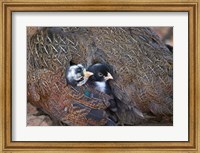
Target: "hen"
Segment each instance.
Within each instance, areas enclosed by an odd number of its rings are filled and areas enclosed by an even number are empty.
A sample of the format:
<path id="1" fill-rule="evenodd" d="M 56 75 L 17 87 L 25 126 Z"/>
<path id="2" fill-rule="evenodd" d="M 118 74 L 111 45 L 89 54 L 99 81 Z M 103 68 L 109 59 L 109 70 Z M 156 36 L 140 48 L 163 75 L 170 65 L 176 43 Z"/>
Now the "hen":
<path id="1" fill-rule="evenodd" d="M 64 72 L 71 62 L 78 64 L 79 63 L 89 66 L 95 63 L 104 63 L 110 66 L 114 79 L 111 83 L 111 89 L 117 99 L 117 104 L 119 108 L 117 114 L 121 125 L 147 125 L 150 123 L 162 123 L 163 126 L 166 123 L 172 123 L 173 111 L 173 54 L 150 28 L 142 27 L 86 27 L 50 27 L 48 28 L 38 28 L 34 34 L 28 36 L 27 58 L 28 70 L 28 94 L 32 93 L 32 98 L 28 99 L 32 104 L 38 107 L 43 106 L 43 110 L 52 116 L 58 119 L 63 118 L 64 110 L 71 111 L 71 105 L 64 105 L 69 93 L 75 93 L 75 98 L 83 95 L 77 90 L 65 86 L 65 82 L 61 81 L 64 77 Z M 82 125 L 85 120 L 79 121 L 81 117 L 77 116 L 75 108 L 70 117 L 75 119 L 74 121 L 64 118 L 72 125 L 78 124 Z M 104 107 L 102 103 L 90 102 L 91 99 L 87 99 L 89 107 L 98 109 Z M 38 101 L 39 97 L 44 99 L 42 102 Z M 55 111 L 56 106 L 61 108 L 56 109 L 61 111 Z M 55 97 L 59 99 L 59 102 L 54 99 Z M 94 124 L 99 125 L 100 121 Z M 82 105 L 78 105 L 80 108 Z M 102 105 L 97 107 L 97 105 Z"/>

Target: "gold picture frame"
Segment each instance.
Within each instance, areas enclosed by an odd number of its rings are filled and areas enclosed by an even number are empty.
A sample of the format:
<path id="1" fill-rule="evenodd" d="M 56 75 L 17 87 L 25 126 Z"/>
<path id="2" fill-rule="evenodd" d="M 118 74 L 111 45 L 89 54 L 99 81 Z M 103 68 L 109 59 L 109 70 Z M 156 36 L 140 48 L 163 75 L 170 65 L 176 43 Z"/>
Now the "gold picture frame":
<path id="1" fill-rule="evenodd" d="M 90 0 L 77 0 L 73 1 L 69 0 L 46 0 L 41 2 L 41 0 L 4 0 L 0 2 L 1 14 L 0 31 L 1 35 L 0 40 L 1 51 L 0 58 L 1 63 L 0 74 L 1 91 L 0 95 L 1 99 L 1 124 L 0 129 L 2 138 L 0 140 L 1 152 L 44 152 L 46 151 L 51 152 L 92 152 L 96 151 L 101 152 L 150 152 L 200 152 L 200 123 L 197 119 L 200 117 L 199 98 L 199 76 L 200 68 L 199 70 L 200 56 L 200 36 L 200 25 L 198 20 L 200 12 L 200 2 L 197 0 L 172 0 L 168 1 L 164 0 L 143 0 L 139 1 L 129 0 L 122 1 L 118 0 L 110 0 L 108 1 L 104 0 L 100 1 Z M 11 87 L 12 63 L 11 59 L 12 55 L 12 12 L 21 12 L 31 11 L 35 12 L 42 11 L 46 12 L 73 11 L 135 11 L 139 12 L 143 11 L 150 12 L 188 12 L 189 14 L 189 78 L 189 141 L 185 142 L 21 142 L 17 141 L 17 142 L 12 141 L 12 129 L 11 118 L 12 114 Z"/>

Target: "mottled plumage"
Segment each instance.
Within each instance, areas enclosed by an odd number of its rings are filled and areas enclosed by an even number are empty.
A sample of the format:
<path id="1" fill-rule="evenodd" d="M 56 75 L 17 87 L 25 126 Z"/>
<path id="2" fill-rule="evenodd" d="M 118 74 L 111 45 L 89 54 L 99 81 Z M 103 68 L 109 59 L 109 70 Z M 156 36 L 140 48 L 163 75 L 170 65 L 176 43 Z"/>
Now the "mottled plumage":
<path id="1" fill-rule="evenodd" d="M 61 72 L 55 73 L 49 70 L 44 69 L 42 70 L 38 70 L 32 73 L 32 77 L 28 79 L 28 101 L 48 114 L 54 119 L 59 121 L 68 125 L 83 125 L 81 126 L 90 125 L 114 125 L 114 123 L 109 119 L 107 114 L 105 110 L 110 106 L 109 102 L 110 96 L 107 95 L 87 87 L 87 85 L 79 86 L 75 86 L 67 85 L 64 77 L 63 77 Z M 86 95 L 86 91 L 91 93 L 92 92 L 94 96 Z"/>
<path id="2" fill-rule="evenodd" d="M 112 90 L 118 101 L 119 107 L 117 114 L 122 125 L 138 125 L 144 122 L 148 123 L 165 121 L 172 124 L 173 106 L 173 54 L 150 28 L 142 27 L 70 27 L 64 27 L 52 28 L 40 28 L 35 34 L 28 37 L 27 42 L 27 46 L 28 82 L 38 91 L 35 97 L 40 97 L 46 84 L 34 85 L 34 82 L 41 82 L 37 79 L 32 82 L 30 82 L 36 72 L 46 70 L 56 73 L 59 69 L 64 72 L 71 62 L 76 63 L 82 63 L 88 66 L 94 63 L 108 63 L 111 67 L 113 76 L 115 79 L 111 82 Z M 56 102 L 52 101 L 52 97 L 55 93 L 50 91 L 50 97 L 47 96 L 52 106 L 57 107 Z M 57 116 L 57 114 L 47 107 L 44 107 L 45 111 L 48 111 L 51 116 Z M 44 103 L 38 102 L 31 102 L 38 106 L 46 104 Z M 67 93 L 63 92 L 58 95 L 65 97 Z M 50 79 L 50 85 L 55 83 Z"/>
<path id="3" fill-rule="evenodd" d="M 68 84 L 74 86 L 81 86 L 86 83 L 89 78 L 89 77 L 93 75 L 93 73 L 86 71 L 86 70 L 82 64 L 76 64 L 78 65 L 73 65 L 67 68 L 66 73 L 66 79 Z"/>

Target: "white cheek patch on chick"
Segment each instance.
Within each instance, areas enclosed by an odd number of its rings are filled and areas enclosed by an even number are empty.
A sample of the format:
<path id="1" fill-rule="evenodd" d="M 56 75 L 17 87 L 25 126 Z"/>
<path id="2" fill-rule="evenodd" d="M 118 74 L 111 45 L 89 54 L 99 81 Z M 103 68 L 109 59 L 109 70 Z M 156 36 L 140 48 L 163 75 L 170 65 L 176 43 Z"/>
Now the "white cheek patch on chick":
<path id="1" fill-rule="evenodd" d="M 69 80 L 76 79 L 74 78 L 75 74 L 75 69 L 70 69 L 68 73 L 67 77 Z"/>
<path id="2" fill-rule="evenodd" d="M 102 92 L 105 92 L 106 88 L 106 84 L 103 80 L 103 82 L 96 81 L 98 82 L 95 82 L 96 86 L 96 89 Z"/>
<path id="3" fill-rule="evenodd" d="M 81 74 L 76 74 L 76 72 L 75 71 L 78 66 L 71 66 L 68 73 L 67 78 L 70 80 L 76 80 L 76 81 L 80 79 L 82 77 Z"/>

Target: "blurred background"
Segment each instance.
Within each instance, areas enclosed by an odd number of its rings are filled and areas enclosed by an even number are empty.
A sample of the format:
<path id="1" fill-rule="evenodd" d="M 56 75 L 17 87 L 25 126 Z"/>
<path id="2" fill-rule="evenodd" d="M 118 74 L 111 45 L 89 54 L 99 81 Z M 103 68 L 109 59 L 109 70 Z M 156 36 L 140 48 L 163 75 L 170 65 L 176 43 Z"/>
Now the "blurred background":
<path id="1" fill-rule="evenodd" d="M 173 27 L 151 27 L 152 30 L 157 33 L 157 34 L 165 44 L 167 44 L 173 47 Z"/>

